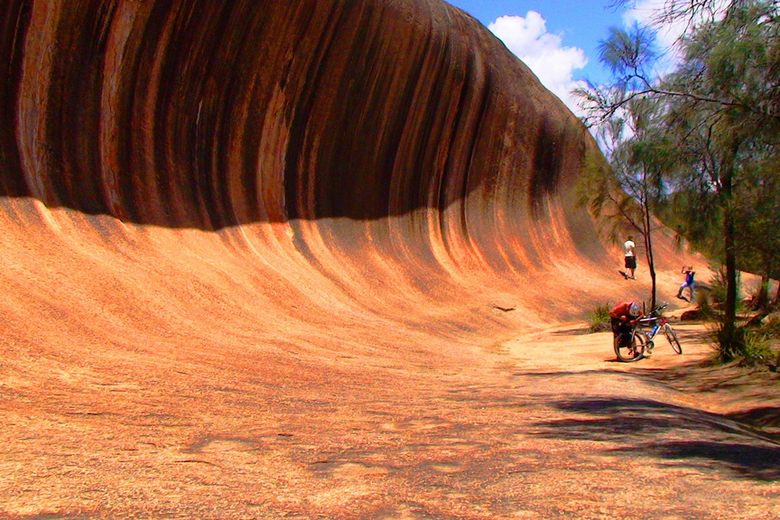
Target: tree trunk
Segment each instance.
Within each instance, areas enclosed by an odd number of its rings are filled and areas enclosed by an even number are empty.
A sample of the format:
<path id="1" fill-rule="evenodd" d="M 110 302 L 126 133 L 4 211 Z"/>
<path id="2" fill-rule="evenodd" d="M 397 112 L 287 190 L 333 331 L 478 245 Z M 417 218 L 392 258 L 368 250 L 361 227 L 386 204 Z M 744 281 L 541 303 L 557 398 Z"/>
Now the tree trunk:
<path id="1" fill-rule="evenodd" d="M 656 294 L 657 296 L 656 273 L 654 266 L 654 259 L 652 246 L 651 229 L 651 217 L 649 209 L 645 203 L 644 212 L 644 220 L 643 224 L 644 228 L 644 237 L 646 252 L 646 256 L 651 278 L 651 310 L 655 309 L 657 303 Z"/>
<path id="2" fill-rule="evenodd" d="M 722 352 L 735 352 L 736 326 L 737 292 L 736 238 L 733 205 L 733 180 L 735 172 L 735 165 L 738 143 L 732 147 L 731 153 L 724 166 L 721 189 L 721 199 L 724 212 L 724 234 L 726 281 L 726 298 L 724 311 L 722 336 L 720 340 Z"/>
<path id="3" fill-rule="evenodd" d="M 721 340 L 728 349 L 732 349 L 734 345 L 736 325 L 737 291 L 737 276 L 735 246 L 735 233 L 733 219 L 731 215 L 731 211 L 727 210 L 724 220 L 725 246 L 726 288 L 726 298 L 724 311 L 723 332 L 723 337 Z"/>

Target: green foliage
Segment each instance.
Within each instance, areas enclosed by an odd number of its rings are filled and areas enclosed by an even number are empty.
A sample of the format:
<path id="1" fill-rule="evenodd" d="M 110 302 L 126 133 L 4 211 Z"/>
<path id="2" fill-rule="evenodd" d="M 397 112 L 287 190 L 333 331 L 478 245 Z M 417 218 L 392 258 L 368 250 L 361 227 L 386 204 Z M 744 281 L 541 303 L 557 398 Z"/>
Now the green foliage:
<path id="1" fill-rule="evenodd" d="M 710 298 L 715 306 L 720 307 L 725 303 L 728 285 L 728 281 L 724 267 L 717 267 L 710 266 L 710 269 L 715 273 L 711 281 L 711 285 Z M 737 301 L 742 302 L 740 276 L 737 272 Z"/>
<path id="2" fill-rule="evenodd" d="M 607 198 L 610 191 L 615 188 L 611 184 L 611 175 L 610 168 L 602 154 L 590 151 L 586 154 L 576 187 L 577 201 L 580 206 L 587 207 L 597 218 L 601 216 Z"/>
<path id="3" fill-rule="evenodd" d="M 609 28 L 610 36 L 599 44 L 599 55 L 600 61 L 609 67 L 613 75 L 617 76 L 623 87 L 632 89 L 637 86 L 631 83 L 632 77 L 631 71 L 644 68 L 652 64 L 658 54 L 654 47 L 655 33 L 651 28 L 635 23 L 627 31 L 614 27 Z"/>
<path id="4" fill-rule="evenodd" d="M 765 335 L 758 331 L 749 330 L 742 328 L 736 330 L 742 332 L 743 337 L 742 342 L 743 343 L 741 355 L 742 362 L 749 365 L 766 364 L 772 360 L 773 354 L 769 344 L 769 340 Z"/>
<path id="5" fill-rule="evenodd" d="M 744 365 L 751 365 L 767 364 L 771 362 L 774 356 L 770 346 L 769 337 L 761 331 L 744 327 L 737 327 L 731 341 L 724 334 L 723 323 L 719 323 L 716 333 L 718 360 L 725 363 L 737 361 Z"/>
<path id="6" fill-rule="evenodd" d="M 715 200 L 715 195 L 688 186 L 684 178 L 677 182 L 676 191 L 657 205 L 657 216 L 667 227 L 676 230 L 676 239 L 680 244 L 685 243 L 694 251 L 700 252 L 705 256 L 720 262 L 724 261 L 723 238 L 722 234 L 723 224 L 722 211 Z"/>
<path id="7" fill-rule="evenodd" d="M 742 246 L 738 252 L 738 262 L 741 269 L 773 278 L 780 278 L 780 235 L 777 231 L 780 227 L 780 174 L 780 154 L 757 153 L 746 166 L 744 174 L 745 181 L 738 188 L 738 196 L 735 201 L 735 217 L 737 232 Z"/>
<path id="8" fill-rule="evenodd" d="M 780 133 L 780 3 L 775 0 L 703 0 L 699 2 L 668 0 L 659 19 L 664 23 L 683 22 L 687 32 L 680 41 L 683 57 L 675 72 L 660 79 L 653 73 L 653 35 L 637 25 L 627 31 L 613 29 L 601 49 L 602 61 L 612 69 L 614 81 L 608 86 L 577 90 L 587 114 L 586 123 L 596 124 L 617 139 L 599 141 L 609 145 L 605 152 L 614 171 L 622 189 L 647 210 L 664 213 L 675 229 L 726 266 L 714 296 L 722 305 L 723 326 L 719 335 L 727 356 L 734 345 L 755 345 L 736 329 L 738 267 L 747 268 L 766 276 L 780 272 L 780 245 L 777 230 L 780 223 L 780 154 L 777 137 Z M 634 133 L 626 139 L 619 131 L 629 123 Z M 635 190 L 637 179 L 644 191 Z M 650 111 L 644 102 L 652 100 Z"/>
<path id="9" fill-rule="evenodd" d="M 609 314 L 611 309 L 608 303 L 597 306 L 594 310 L 590 312 L 588 316 L 589 326 L 589 332 L 600 332 L 605 330 L 609 330 L 610 316 Z"/>
<path id="10" fill-rule="evenodd" d="M 715 319 L 716 313 L 715 309 L 712 306 L 708 297 L 702 295 L 700 290 L 697 296 L 697 302 L 702 318 L 706 320 L 711 320 Z"/>
<path id="11" fill-rule="evenodd" d="M 716 348 L 718 360 L 725 363 L 734 361 L 738 361 L 742 364 L 751 366 L 765 364 L 772 364 L 776 358 L 780 361 L 780 356 L 774 352 L 771 347 L 772 342 L 780 338 L 780 315 L 776 314 L 769 316 L 759 328 L 744 326 L 736 328 L 734 338 L 729 343 L 723 335 L 724 325 L 721 314 L 715 317 L 721 320 L 717 322 L 715 333 Z"/>
<path id="12" fill-rule="evenodd" d="M 616 242 L 620 237 L 625 235 L 626 227 L 636 231 L 633 224 L 641 222 L 637 213 L 638 207 L 635 200 L 628 196 L 621 188 L 614 171 L 601 154 L 591 153 L 585 157 L 584 165 L 575 187 L 578 205 L 588 208 L 592 215 L 601 221 L 602 231 L 608 240 Z"/>

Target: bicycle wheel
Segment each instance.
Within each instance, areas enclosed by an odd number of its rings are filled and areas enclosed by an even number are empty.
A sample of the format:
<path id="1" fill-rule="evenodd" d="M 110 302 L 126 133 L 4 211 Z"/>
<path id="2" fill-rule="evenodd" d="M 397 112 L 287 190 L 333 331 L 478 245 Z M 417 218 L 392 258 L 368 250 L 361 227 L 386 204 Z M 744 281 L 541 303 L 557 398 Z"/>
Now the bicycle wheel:
<path id="1" fill-rule="evenodd" d="M 646 344 L 646 338 L 642 332 L 631 334 L 622 334 L 615 337 L 614 344 L 614 350 L 619 361 L 626 362 L 632 362 L 637 361 L 643 358 Z"/>
<path id="2" fill-rule="evenodd" d="M 664 333 L 668 341 L 674 350 L 678 354 L 682 354 L 682 350 L 681 345 L 677 337 L 676 332 L 668 323 L 664 325 Z"/>

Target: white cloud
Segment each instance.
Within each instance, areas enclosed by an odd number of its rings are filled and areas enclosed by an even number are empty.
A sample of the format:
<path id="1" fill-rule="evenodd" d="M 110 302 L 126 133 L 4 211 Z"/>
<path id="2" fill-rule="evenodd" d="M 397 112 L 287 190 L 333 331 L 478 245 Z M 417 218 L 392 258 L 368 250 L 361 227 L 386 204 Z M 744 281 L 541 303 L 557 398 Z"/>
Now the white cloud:
<path id="1" fill-rule="evenodd" d="M 525 17 L 515 16 L 501 16 L 487 27 L 517 56 L 536 74 L 543 85 L 555 94 L 576 114 L 581 115 L 582 112 L 571 92 L 574 88 L 585 87 L 585 82 L 573 80 L 573 71 L 584 68 L 587 63 L 587 59 L 583 50 L 575 47 L 566 47 L 562 45 L 562 38 L 558 35 L 547 32 L 545 19 L 538 12 L 529 11 Z"/>

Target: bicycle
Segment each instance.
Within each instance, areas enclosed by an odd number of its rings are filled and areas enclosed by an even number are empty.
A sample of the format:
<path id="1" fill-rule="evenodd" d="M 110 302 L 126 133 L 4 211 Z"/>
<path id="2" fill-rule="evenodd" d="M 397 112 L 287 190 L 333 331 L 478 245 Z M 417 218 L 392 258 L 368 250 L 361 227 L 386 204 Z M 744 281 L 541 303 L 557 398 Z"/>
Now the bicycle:
<path id="1" fill-rule="evenodd" d="M 682 348 L 676 332 L 671 326 L 668 319 L 662 315 L 663 309 L 667 307 L 669 303 L 665 303 L 652 310 L 649 315 L 639 318 L 636 325 L 632 328 L 630 337 L 626 338 L 619 335 L 615 338 L 614 349 L 619 360 L 625 362 L 633 362 L 647 357 L 652 353 L 654 346 L 654 337 L 662 330 L 667 340 L 677 354 L 682 354 Z M 650 329 L 645 331 L 640 329 Z"/>

